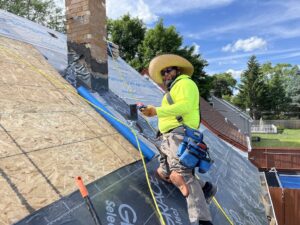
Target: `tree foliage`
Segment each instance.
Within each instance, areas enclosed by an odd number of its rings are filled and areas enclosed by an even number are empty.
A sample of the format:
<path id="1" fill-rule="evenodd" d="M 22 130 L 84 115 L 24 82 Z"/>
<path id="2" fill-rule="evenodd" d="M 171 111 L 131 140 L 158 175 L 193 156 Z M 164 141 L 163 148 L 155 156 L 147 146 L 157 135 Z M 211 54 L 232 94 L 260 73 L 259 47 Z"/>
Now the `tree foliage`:
<path id="1" fill-rule="evenodd" d="M 297 111 L 300 112 L 300 68 L 297 66 L 292 66 L 288 74 L 289 80 L 288 78 L 286 89 L 287 95 L 290 99 L 291 97 L 292 102 L 291 102 L 293 106 L 295 106 Z"/>
<path id="2" fill-rule="evenodd" d="M 116 44 L 120 46 L 120 56 L 129 63 L 132 64 L 132 60 L 134 60 L 137 56 L 138 48 L 141 44 L 144 39 L 145 34 L 146 30 L 145 26 L 141 20 L 137 18 L 131 18 L 128 13 L 119 19 L 115 20 L 108 19 L 108 36 L 109 40 Z"/>
<path id="3" fill-rule="evenodd" d="M 252 56 L 248 62 L 248 67 L 242 74 L 241 79 L 241 83 L 239 86 L 240 91 L 237 97 L 237 102 L 241 103 L 244 109 L 250 108 L 250 114 L 253 119 L 257 119 L 261 117 L 261 112 L 265 106 L 263 104 L 266 99 L 266 88 L 260 66 L 255 56 Z"/>
<path id="4" fill-rule="evenodd" d="M 201 96 L 208 97 L 211 86 L 211 77 L 207 76 L 203 69 L 208 65 L 206 60 L 202 59 L 200 54 L 195 54 L 195 46 L 182 46 L 183 40 L 182 36 L 177 32 L 174 26 L 165 27 L 163 21 L 164 20 L 159 20 L 153 28 L 146 30 L 144 25 L 141 20 L 131 18 L 128 14 L 118 20 L 110 20 L 109 23 L 108 30 L 110 40 L 119 45 L 121 50 L 121 56 L 137 70 L 140 71 L 149 66 L 151 59 L 158 55 L 169 53 L 177 54 L 189 60 L 194 65 L 194 74 L 192 78 L 196 83 L 199 88 Z"/>
<path id="5" fill-rule="evenodd" d="M 144 68 L 148 67 L 150 62 L 152 58 L 163 53 L 176 53 L 182 44 L 182 37 L 179 35 L 174 26 L 171 26 L 166 28 L 163 24 L 163 20 L 161 20 L 155 25 L 156 26 L 152 29 L 147 30 L 145 37 L 142 43 L 139 47 L 138 52 L 138 54 L 141 58 L 141 62 L 140 68 Z"/>
<path id="6" fill-rule="evenodd" d="M 267 95 L 264 108 L 267 114 L 272 115 L 272 119 L 278 119 L 283 118 L 282 113 L 289 111 L 290 109 L 289 105 L 291 101 L 287 93 L 287 83 L 289 79 L 288 77 L 290 65 L 288 64 L 278 64 L 273 67 L 271 63 L 266 63 L 262 65 L 261 70 L 264 76 L 267 87 L 266 91 Z"/>
<path id="7" fill-rule="evenodd" d="M 7 11 L 22 17 L 24 17 L 32 21 L 56 30 L 60 32 L 64 32 L 65 30 L 64 21 L 65 17 L 63 13 L 62 9 L 56 6 L 54 0 L 13 0 L 9 1 L 5 0 L 0 0 L 0 8 Z"/>
<path id="8" fill-rule="evenodd" d="M 233 77 L 231 73 L 221 73 L 219 74 L 214 74 L 213 77 L 212 86 L 213 92 L 216 97 L 223 98 L 223 96 L 231 96 L 233 95 L 233 91 L 235 87 L 237 82 Z"/>

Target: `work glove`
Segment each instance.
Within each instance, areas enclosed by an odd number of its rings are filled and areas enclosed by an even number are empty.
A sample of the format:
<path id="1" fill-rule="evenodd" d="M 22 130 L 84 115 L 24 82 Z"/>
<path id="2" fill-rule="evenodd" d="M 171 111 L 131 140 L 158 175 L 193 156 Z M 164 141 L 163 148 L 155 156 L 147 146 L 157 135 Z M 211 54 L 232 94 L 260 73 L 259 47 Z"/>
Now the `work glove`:
<path id="1" fill-rule="evenodd" d="M 154 106 L 150 105 L 149 105 L 146 107 L 141 109 L 142 114 L 148 117 L 152 117 L 157 115 L 156 110 L 156 108 Z"/>

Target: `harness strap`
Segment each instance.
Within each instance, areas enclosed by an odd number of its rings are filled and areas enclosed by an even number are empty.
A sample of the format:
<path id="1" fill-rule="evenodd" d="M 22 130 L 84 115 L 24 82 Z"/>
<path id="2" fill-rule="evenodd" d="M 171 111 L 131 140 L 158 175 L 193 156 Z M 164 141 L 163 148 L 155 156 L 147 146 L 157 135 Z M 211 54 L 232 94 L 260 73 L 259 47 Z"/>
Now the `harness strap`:
<path id="1" fill-rule="evenodd" d="M 170 94 L 170 92 L 167 92 L 166 95 L 167 100 L 170 105 L 174 104 L 174 102 Z M 183 117 L 181 116 L 176 116 L 176 120 L 180 123 L 183 123 Z"/>
<path id="2" fill-rule="evenodd" d="M 166 94 L 166 98 L 168 102 L 170 105 L 174 104 L 174 102 L 170 94 L 170 92 L 173 86 L 179 81 L 185 78 L 181 78 L 181 79 L 176 80 L 173 82 L 172 83 L 170 86 L 169 90 Z M 176 116 L 176 119 L 178 122 L 183 124 L 183 117 L 181 115 L 177 115 L 179 116 Z M 201 123 L 201 111 L 200 109 L 199 115 L 200 119 L 199 124 Z M 190 77 L 187 79 L 191 79 Z"/>

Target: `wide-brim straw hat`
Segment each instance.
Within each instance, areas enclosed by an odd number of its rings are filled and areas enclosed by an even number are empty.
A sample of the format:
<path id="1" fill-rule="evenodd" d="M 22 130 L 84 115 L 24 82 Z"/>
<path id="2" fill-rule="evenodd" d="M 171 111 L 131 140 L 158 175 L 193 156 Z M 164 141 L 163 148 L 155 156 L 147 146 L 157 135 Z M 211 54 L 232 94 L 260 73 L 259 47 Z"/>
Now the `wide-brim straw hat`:
<path id="1" fill-rule="evenodd" d="M 186 74 L 187 75 L 192 76 L 194 69 L 193 65 L 187 60 L 184 58 L 180 56 L 172 54 L 166 54 L 162 55 L 159 55 L 152 59 L 149 65 L 149 71 L 150 77 L 157 83 L 162 85 L 163 81 L 161 73 L 162 70 L 168 67 L 175 66 L 180 68 L 182 74 Z"/>

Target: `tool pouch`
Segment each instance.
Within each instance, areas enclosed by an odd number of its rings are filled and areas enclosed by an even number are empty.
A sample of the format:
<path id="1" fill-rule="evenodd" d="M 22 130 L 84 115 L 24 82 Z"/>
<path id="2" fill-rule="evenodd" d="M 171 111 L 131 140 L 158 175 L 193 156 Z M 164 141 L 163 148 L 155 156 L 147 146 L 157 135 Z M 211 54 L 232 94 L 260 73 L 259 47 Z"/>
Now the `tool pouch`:
<path id="1" fill-rule="evenodd" d="M 210 157 L 209 154 L 208 149 L 206 145 L 203 141 L 203 135 L 200 131 L 186 127 L 185 128 L 185 134 L 183 142 L 179 145 L 177 153 L 177 155 L 181 164 L 188 168 L 193 169 L 196 167 L 199 167 L 198 172 L 203 173 L 207 172 L 210 168 L 213 162 Z"/>

